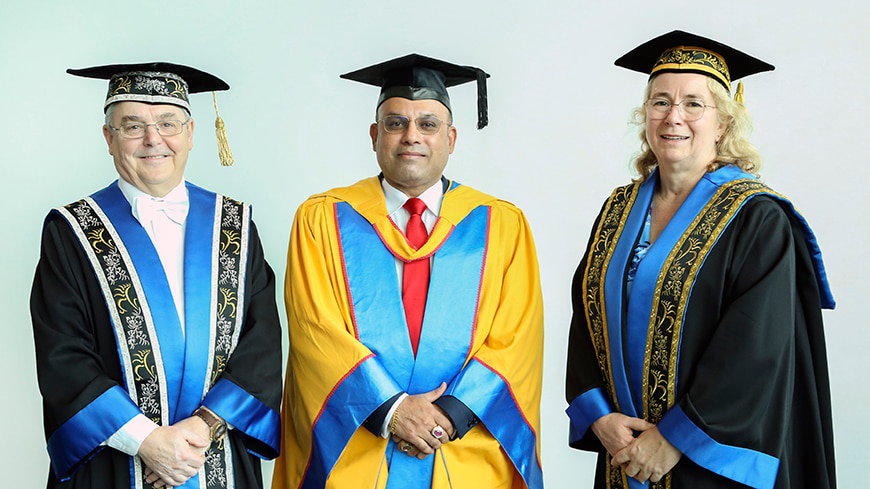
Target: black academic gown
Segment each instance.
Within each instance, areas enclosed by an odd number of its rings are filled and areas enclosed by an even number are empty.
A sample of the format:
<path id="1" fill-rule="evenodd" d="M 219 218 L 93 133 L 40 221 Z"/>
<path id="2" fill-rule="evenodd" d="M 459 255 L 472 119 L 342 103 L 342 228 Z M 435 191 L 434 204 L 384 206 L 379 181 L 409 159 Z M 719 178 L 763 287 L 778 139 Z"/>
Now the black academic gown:
<path id="1" fill-rule="evenodd" d="M 43 397 L 44 429 L 47 440 L 70 419 L 88 406 L 103 393 L 124 383 L 116 340 L 103 296 L 91 265 L 67 222 L 56 214 L 50 214 L 44 227 L 40 259 L 35 275 L 31 296 L 31 310 L 35 342 L 39 387 Z M 275 280 L 273 272 L 265 260 L 256 228 L 251 222 L 247 274 L 245 278 L 245 319 L 238 344 L 221 376 L 241 388 L 277 414 L 280 410 L 281 384 L 280 327 L 275 299 Z M 69 480 L 60 483 L 54 470 L 49 471 L 47 488 L 130 488 L 130 456 L 107 446 L 99 448 L 76 469 Z M 235 485 L 241 488 L 263 487 L 259 459 L 247 450 L 271 457 L 277 456 L 277 451 L 265 446 L 255 437 L 248 436 L 237 430 L 230 430 L 228 434 L 232 439 Z"/>
<path id="2" fill-rule="evenodd" d="M 759 487 L 824 489 L 835 487 L 830 395 L 820 300 L 820 282 L 804 236 L 808 229 L 786 202 L 761 194 L 751 199 L 741 208 L 710 251 L 692 286 L 682 331 L 679 353 L 675 408 L 683 412 L 682 421 L 662 434 L 676 446 L 678 437 L 708 436 L 716 443 L 767 455 L 780 461 L 773 483 L 772 476 L 765 479 L 741 464 L 723 470 L 727 457 L 705 457 L 685 452 L 672 472 L 672 488 L 742 488 L 749 487 L 715 472 L 736 471 L 735 479 L 747 478 Z M 591 340 L 581 288 L 589 252 L 589 247 L 575 275 L 572 295 L 574 310 L 570 333 L 565 396 L 570 405 L 582 395 L 604 385 Z M 594 488 L 606 488 L 604 465 L 607 453 L 587 424 L 571 435 L 571 447 L 599 452 Z M 610 263 L 624 271 L 627 263 Z M 822 291 L 822 297 L 830 297 L 829 291 Z M 599 216 L 593 229 L 598 229 Z"/>

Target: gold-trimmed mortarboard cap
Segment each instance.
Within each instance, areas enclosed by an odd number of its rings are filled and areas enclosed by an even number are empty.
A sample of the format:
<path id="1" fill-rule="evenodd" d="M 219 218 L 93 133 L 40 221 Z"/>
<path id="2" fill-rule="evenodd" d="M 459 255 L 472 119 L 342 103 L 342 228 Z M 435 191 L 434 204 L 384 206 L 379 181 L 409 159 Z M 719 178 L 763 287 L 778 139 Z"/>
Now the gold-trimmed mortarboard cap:
<path id="1" fill-rule="evenodd" d="M 775 70 L 774 66 L 719 42 L 700 36 L 679 30 L 675 30 L 646 42 L 630 51 L 615 61 L 615 65 L 643 73 L 650 74 L 650 78 L 657 74 L 667 72 L 688 73 L 698 73 L 712 77 L 725 87 L 729 94 L 731 93 L 731 81 L 761 72 Z"/>
<path id="2" fill-rule="evenodd" d="M 378 108 L 387 98 L 398 97 L 414 100 L 432 99 L 441 102 L 452 114 L 447 88 L 473 81 L 477 81 L 478 97 L 478 129 L 485 127 L 488 123 L 486 80 L 490 75 L 479 68 L 468 66 L 462 66 L 416 54 L 410 54 L 401 57 L 341 75 L 341 78 L 381 87 L 378 103 Z"/>
<path id="3" fill-rule="evenodd" d="M 152 62 L 150 63 L 106 65 L 80 69 L 68 69 L 67 73 L 83 77 L 109 80 L 109 88 L 104 106 L 104 110 L 114 102 L 127 101 L 135 101 L 154 104 L 170 104 L 180 106 L 190 112 L 188 95 L 193 93 L 221 91 L 228 90 L 230 85 L 213 75 L 191 67 L 163 62 Z"/>
<path id="4" fill-rule="evenodd" d="M 82 77 L 109 80 L 109 87 L 104 106 L 104 113 L 113 102 L 132 101 L 153 104 L 169 104 L 178 106 L 184 109 L 190 114 L 189 94 L 230 90 L 229 85 L 218 77 L 200 70 L 187 66 L 163 62 L 152 62 L 148 63 L 106 65 L 80 69 L 66 69 L 67 73 Z M 215 122 L 219 147 L 219 153 L 222 165 L 227 166 L 233 164 L 233 157 L 227 141 L 224 123 L 217 110 L 216 97 L 214 97 L 217 117 Z"/>

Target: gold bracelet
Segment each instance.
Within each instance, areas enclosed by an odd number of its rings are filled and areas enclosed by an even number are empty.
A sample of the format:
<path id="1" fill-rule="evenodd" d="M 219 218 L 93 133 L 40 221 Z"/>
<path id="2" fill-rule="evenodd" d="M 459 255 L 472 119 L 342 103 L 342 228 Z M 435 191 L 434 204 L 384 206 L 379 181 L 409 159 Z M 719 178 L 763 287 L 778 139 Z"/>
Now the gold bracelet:
<path id="1" fill-rule="evenodd" d="M 390 422 L 389 425 L 388 429 L 390 433 L 395 434 L 396 427 L 398 422 L 398 410 L 394 411 L 394 412 Z"/>

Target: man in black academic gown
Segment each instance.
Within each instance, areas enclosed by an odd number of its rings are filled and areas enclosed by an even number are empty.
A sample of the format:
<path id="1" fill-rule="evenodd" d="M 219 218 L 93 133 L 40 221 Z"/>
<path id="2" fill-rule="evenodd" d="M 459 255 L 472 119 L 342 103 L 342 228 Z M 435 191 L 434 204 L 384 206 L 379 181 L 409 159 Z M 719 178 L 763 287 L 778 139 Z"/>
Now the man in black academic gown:
<path id="1" fill-rule="evenodd" d="M 39 383 L 44 405 L 44 424 L 51 467 L 47 487 L 104 488 L 180 486 L 187 487 L 263 487 L 258 458 L 275 458 L 280 440 L 281 359 L 280 328 L 274 296 L 274 274 L 266 262 L 249 206 L 184 181 L 184 170 L 194 131 L 187 94 L 229 89 L 221 79 L 189 67 L 164 62 L 67 70 L 77 76 L 110 80 L 103 133 L 120 179 L 89 197 L 51 211 L 45 221 L 40 259 L 33 284 L 31 304 Z M 220 156 L 232 162 L 225 145 Z"/>

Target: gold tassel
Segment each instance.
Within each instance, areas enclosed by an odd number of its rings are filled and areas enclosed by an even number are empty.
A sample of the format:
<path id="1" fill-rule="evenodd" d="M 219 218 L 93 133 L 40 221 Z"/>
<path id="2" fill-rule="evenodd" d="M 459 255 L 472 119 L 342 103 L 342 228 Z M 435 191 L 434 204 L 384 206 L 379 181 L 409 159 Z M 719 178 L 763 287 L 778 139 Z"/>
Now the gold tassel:
<path id="1" fill-rule="evenodd" d="M 744 89 L 742 81 L 739 81 L 737 89 L 734 98 L 735 101 L 741 104 L 744 104 Z"/>
<path id="2" fill-rule="evenodd" d="M 231 166 L 234 162 L 232 153 L 228 143 L 224 122 L 219 114 L 216 99 L 216 94 L 213 92 L 214 103 L 216 115 L 216 119 L 215 123 L 218 145 L 220 161 L 222 166 Z"/>

